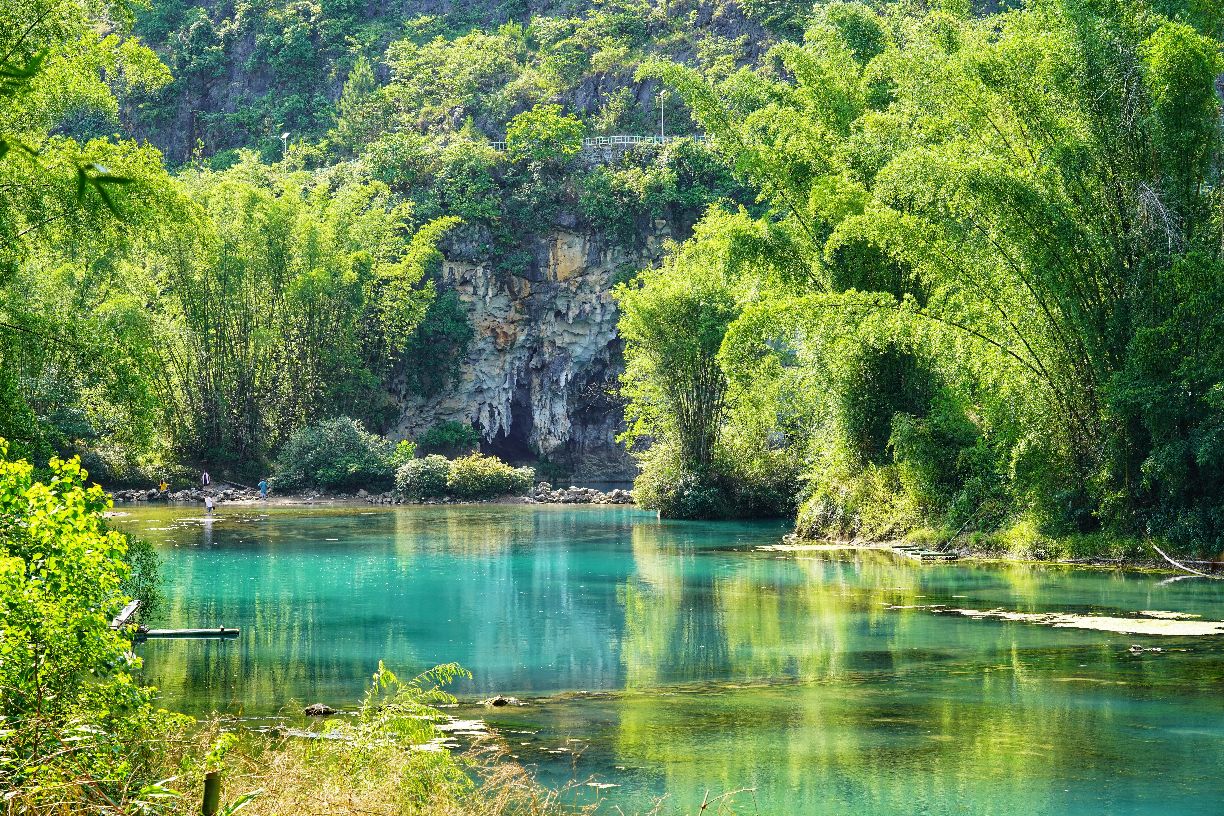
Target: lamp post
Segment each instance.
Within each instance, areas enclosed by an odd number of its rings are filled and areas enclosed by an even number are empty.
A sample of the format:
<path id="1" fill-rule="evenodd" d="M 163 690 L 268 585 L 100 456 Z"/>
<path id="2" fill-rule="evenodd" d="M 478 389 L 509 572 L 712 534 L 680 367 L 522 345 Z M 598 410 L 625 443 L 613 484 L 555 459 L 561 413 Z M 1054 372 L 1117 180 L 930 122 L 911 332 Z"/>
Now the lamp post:
<path id="1" fill-rule="evenodd" d="M 661 144 L 665 142 L 664 101 L 665 91 L 661 86 L 659 91 L 660 109 L 660 142 Z"/>
<path id="2" fill-rule="evenodd" d="M 286 131 L 282 133 L 280 137 L 282 142 L 282 160 L 287 154 L 287 146 L 290 133 Z"/>

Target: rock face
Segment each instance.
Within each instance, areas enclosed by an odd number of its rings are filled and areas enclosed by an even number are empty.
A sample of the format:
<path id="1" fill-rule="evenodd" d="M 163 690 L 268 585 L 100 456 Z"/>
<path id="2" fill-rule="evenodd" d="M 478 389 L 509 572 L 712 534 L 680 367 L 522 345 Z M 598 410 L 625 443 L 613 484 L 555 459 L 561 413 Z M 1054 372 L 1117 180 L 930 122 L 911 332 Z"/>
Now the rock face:
<path id="1" fill-rule="evenodd" d="M 521 274 L 508 274 L 481 253 L 479 239 L 457 240 L 445 249 L 439 290 L 453 290 L 465 305 L 475 333 L 457 384 L 432 398 L 406 394 L 397 433 L 411 438 L 443 420 L 470 423 L 479 428 L 486 450 L 516 462 L 543 457 L 573 467 L 576 480 L 629 480 L 635 472 L 634 463 L 614 438 L 623 427 L 623 405 L 613 394 L 623 363 L 616 331 L 617 309 L 611 291 L 616 281 L 657 260 L 661 240 L 670 234 L 665 224 L 659 223 L 642 251 L 630 252 L 588 232 L 558 228 L 532 241 L 533 260 Z"/>

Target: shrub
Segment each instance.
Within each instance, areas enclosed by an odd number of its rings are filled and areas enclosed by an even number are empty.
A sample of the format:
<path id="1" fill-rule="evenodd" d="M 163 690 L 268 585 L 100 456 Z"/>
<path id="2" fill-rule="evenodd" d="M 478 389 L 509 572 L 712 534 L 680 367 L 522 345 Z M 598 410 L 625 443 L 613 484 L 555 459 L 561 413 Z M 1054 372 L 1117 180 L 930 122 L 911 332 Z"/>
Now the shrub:
<path id="1" fill-rule="evenodd" d="M 643 468 L 634 485 L 635 501 L 643 508 L 656 510 L 662 518 L 691 519 L 740 519 L 789 517 L 795 513 L 795 494 L 798 477 L 795 467 L 778 451 L 760 452 L 754 461 L 737 457 L 725 447 L 715 459 L 710 469 L 703 474 L 692 473 L 679 465 L 679 456 L 665 444 L 659 444 L 642 457 Z"/>
<path id="2" fill-rule="evenodd" d="M 314 486 L 328 488 L 351 487 L 388 484 L 392 479 L 396 448 L 387 440 L 366 431 L 360 421 L 345 417 L 340 417 L 311 424 L 295 431 L 278 454 L 275 467 L 278 486 L 289 487 Z"/>
<path id="3" fill-rule="evenodd" d="M 183 719 L 153 709 L 151 690 L 140 686 L 132 674 L 131 644 L 124 633 L 110 629 L 109 622 L 128 600 L 124 583 L 131 579 L 129 542 L 122 534 L 106 529 L 103 514 L 111 505 L 100 486 L 85 488 L 87 475 L 76 461 L 51 460 L 49 480 L 35 481 L 31 464 L 8 460 L 6 443 L 0 439 L 0 715 L 0 778 L 5 780 L 6 813 L 96 813 L 99 800 L 114 804 L 112 812 L 137 812 L 127 797 L 158 780 L 151 753 Z"/>
<path id="4" fill-rule="evenodd" d="M 581 121 L 572 115 L 563 114 L 560 105 L 537 105 L 530 110 L 519 114 L 508 124 L 506 134 L 507 151 L 513 161 L 525 161 L 534 163 L 559 165 L 580 152 L 585 129 Z"/>
<path id="5" fill-rule="evenodd" d="M 475 499 L 484 499 L 513 494 L 524 494 L 530 490 L 534 481 L 534 470 L 528 467 L 515 468 L 494 457 L 475 453 L 452 461 L 447 484 L 448 492 L 458 498 Z"/>
<path id="6" fill-rule="evenodd" d="M 395 484 L 396 491 L 403 496 L 416 499 L 438 497 L 446 494 L 451 464 L 445 457 L 438 455 L 430 455 L 420 459 L 415 459 L 400 466 L 396 471 Z"/>
<path id="7" fill-rule="evenodd" d="M 391 458 L 391 467 L 398 468 L 408 463 L 413 460 L 416 454 L 417 444 L 409 440 L 401 440 L 396 445 Z"/>

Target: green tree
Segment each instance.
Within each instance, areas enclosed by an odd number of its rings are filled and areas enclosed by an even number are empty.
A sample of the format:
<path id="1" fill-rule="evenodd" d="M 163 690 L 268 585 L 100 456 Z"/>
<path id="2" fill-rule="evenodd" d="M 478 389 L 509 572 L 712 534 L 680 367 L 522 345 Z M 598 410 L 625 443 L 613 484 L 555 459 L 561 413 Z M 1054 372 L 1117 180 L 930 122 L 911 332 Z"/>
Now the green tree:
<path id="1" fill-rule="evenodd" d="M 140 278 L 129 279 L 124 268 L 138 239 L 174 221 L 182 207 L 155 151 L 125 140 L 119 134 L 119 108 L 165 85 L 170 76 L 154 54 L 126 35 L 130 21 L 123 6 L 106 11 L 91 4 L 32 2 L 7 8 L 0 40 L 0 184 L 6 200 L 0 210 L 0 430 L 18 450 L 39 458 L 85 444 L 142 450 L 150 444 L 149 324 Z M 109 33 L 99 34 L 104 15 Z"/>
<path id="2" fill-rule="evenodd" d="M 367 431 L 359 421 L 346 417 L 339 417 L 304 426 L 294 432 L 280 450 L 276 461 L 275 478 L 277 485 L 287 487 L 364 488 L 385 486 L 392 481 L 396 467 L 404 463 L 398 460 L 396 446 L 389 441 Z M 405 448 L 404 453 L 410 458 L 412 453 Z"/>
<path id="3" fill-rule="evenodd" d="M 562 165 L 580 152 L 585 130 L 583 124 L 574 116 L 562 113 L 560 105 L 538 105 L 514 117 L 507 126 L 506 135 L 507 150 L 512 160 L 546 166 Z"/>
<path id="4" fill-rule="evenodd" d="M 735 254 L 751 257 L 766 301 L 751 318 L 757 352 L 836 373 L 869 347 L 885 351 L 891 374 L 861 368 L 846 380 L 824 376 L 825 391 L 844 394 L 821 409 L 810 452 L 813 490 L 824 497 L 852 496 L 854 480 L 903 487 L 904 457 L 950 454 L 946 448 L 900 440 L 949 404 L 976 429 L 974 442 L 955 432 L 955 458 L 979 462 L 975 476 L 961 470 L 960 491 L 1007 473 L 1008 513 L 968 512 L 954 523 L 996 524 L 1033 511 L 1050 530 L 1144 530 L 1144 520 L 1176 506 L 1200 539 L 1218 540 L 1224 531 L 1209 514 L 1189 512 L 1207 499 L 1167 492 L 1175 473 L 1213 473 L 1215 409 L 1207 383 L 1215 365 L 1204 344 L 1176 375 L 1137 342 L 1171 319 L 1212 330 L 1208 316 L 1172 318 L 1165 294 L 1220 263 L 1217 179 L 1221 151 L 1215 78 L 1221 70 L 1218 41 L 1128 3 L 1059 0 L 981 19 L 898 7 L 883 14 L 850 2 L 817 8 L 803 44 L 782 44 L 773 53 L 786 70 L 706 77 L 677 65 L 647 67 L 679 90 L 720 149 L 733 156 L 737 172 L 770 202 L 772 213 L 758 229 L 727 235 Z M 1193 396 L 1178 419 L 1154 418 L 1134 387 L 1149 375 L 1149 383 L 1183 381 Z M 869 420 L 871 458 L 830 468 L 856 430 L 841 419 L 856 414 Z M 958 499 L 909 517 L 921 523 L 947 523 Z M 1182 443 L 1153 447 L 1150 430 L 1169 423 Z M 910 389 L 922 378 L 931 380 L 923 395 Z M 1123 378 L 1127 400 L 1116 399 Z"/>
<path id="5" fill-rule="evenodd" d="M 261 463 L 295 429 L 325 416 L 348 413 L 379 427 L 395 407 L 387 390 L 404 348 L 433 298 L 433 285 L 425 273 L 438 258 L 436 244 L 457 219 L 438 219 L 411 233 L 409 206 L 395 201 L 385 185 L 356 176 L 332 182 L 302 173 L 281 175 L 250 160 L 222 173 L 200 171 L 184 176 L 185 184 L 198 204 L 197 229 L 174 233 L 150 250 L 162 292 L 162 311 L 170 320 L 163 385 L 168 424 L 179 429 L 179 448 L 189 456 L 250 464 Z"/>
<path id="6" fill-rule="evenodd" d="M 126 634 L 110 629 L 110 620 L 128 600 L 122 589 L 130 574 L 125 536 L 105 528 L 102 516 L 110 501 L 99 487 L 85 488 L 86 475 L 77 461 L 51 460 L 48 481 L 36 482 L 31 464 L 8 459 L 7 444 L 0 440 L 0 773 L 5 780 L 6 800 L 33 813 L 59 808 L 82 809 L 103 801 L 134 808 L 160 767 L 152 748 L 174 720 L 152 710 L 150 692 L 135 682 L 130 671 L 138 666 Z"/>
<path id="7" fill-rule="evenodd" d="M 725 414 L 727 380 L 717 357 L 729 325 L 739 312 L 731 289 L 719 273 L 678 261 L 660 270 L 643 272 L 635 282 L 618 287 L 615 295 L 622 314 L 618 329 L 625 344 L 626 370 L 622 380 L 631 401 L 628 411 L 631 437 L 648 436 L 674 442 L 684 469 L 702 476 L 710 471 Z"/>
<path id="8" fill-rule="evenodd" d="M 349 151 L 354 151 L 373 141 L 383 126 L 381 118 L 382 111 L 376 94 L 378 87 L 371 64 L 365 56 L 358 56 L 343 87 L 337 105 L 337 119 L 336 126 L 331 135 L 332 140 L 342 145 Z"/>

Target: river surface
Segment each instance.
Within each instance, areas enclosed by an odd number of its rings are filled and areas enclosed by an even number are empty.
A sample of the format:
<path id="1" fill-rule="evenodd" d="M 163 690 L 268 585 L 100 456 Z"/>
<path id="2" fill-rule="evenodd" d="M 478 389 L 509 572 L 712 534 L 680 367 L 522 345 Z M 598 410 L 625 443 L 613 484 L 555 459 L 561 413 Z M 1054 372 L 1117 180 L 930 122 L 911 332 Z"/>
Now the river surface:
<path id="1" fill-rule="evenodd" d="M 1125 616 L 1152 609 L 1224 619 L 1224 582 L 1032 565 L 916 565 L 876 553 L 783 553 L 756 549 L 779 542 L 782 524 L 665 522 L 632 508 L 477 505 L 385 508 L 223 508 L 206 523 L 197 508 L 140 507 L 117 522 L 160 546 L 168 601 L 158 624 L 175 627 L 238 626 L 238 641 L 151 641 L 140 647 L 148 681 L 159 687 L 166 706 L 194 713 L 273 714 L 290 701 L 353 705 L 380 659 L 401 675 L 457 660 L 475 675 L 452 690 L 469 702 L 498 692 L 530 700 L 525 708 L 478 710 L 546 785 L 575 784 L 567 795 L 606 803 L 606 813 L 646 811 L 662 796 L 661 813 L 695 812 L 702 802 L 739 789 L 705 813 L 790 814 L 1224 814 L 1224 637 L 1141 636 L 940 614 L 928 606 Z"/>

